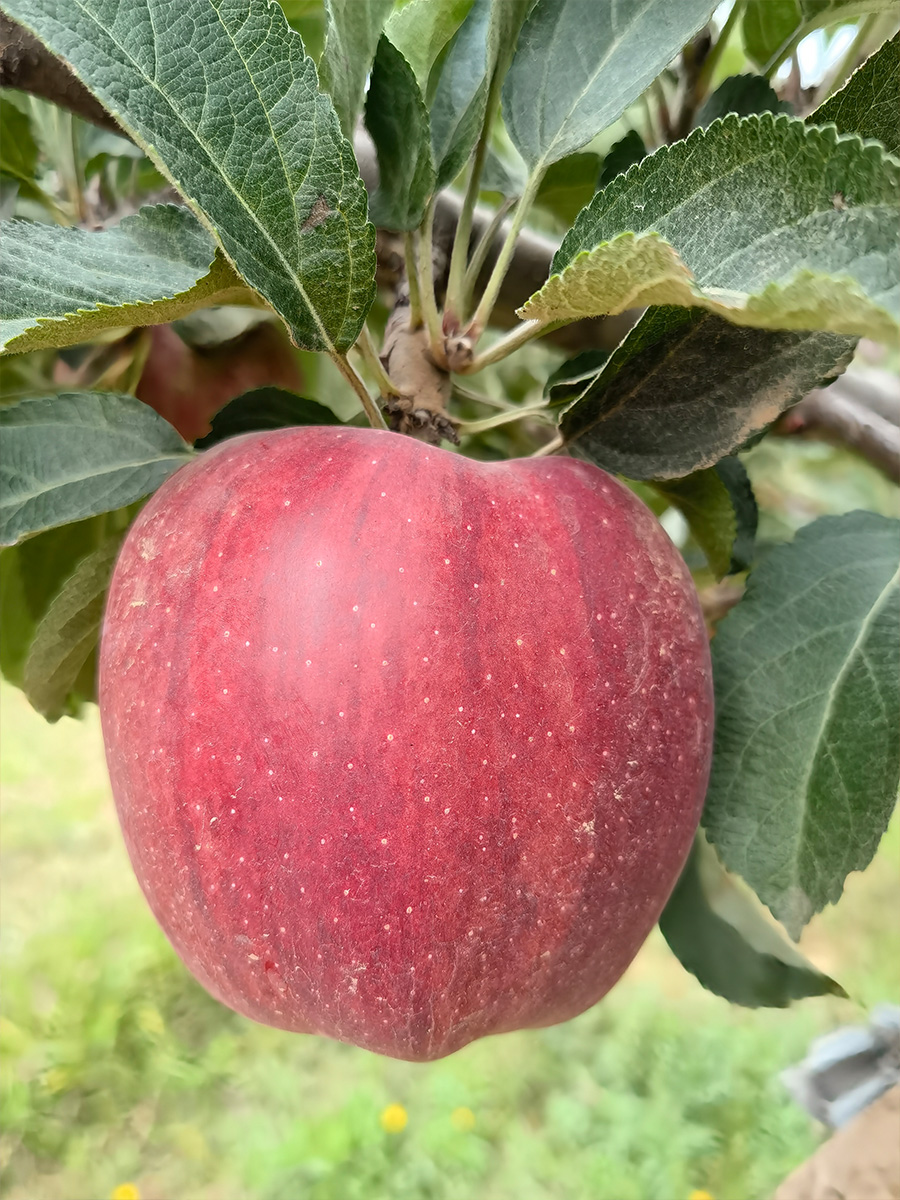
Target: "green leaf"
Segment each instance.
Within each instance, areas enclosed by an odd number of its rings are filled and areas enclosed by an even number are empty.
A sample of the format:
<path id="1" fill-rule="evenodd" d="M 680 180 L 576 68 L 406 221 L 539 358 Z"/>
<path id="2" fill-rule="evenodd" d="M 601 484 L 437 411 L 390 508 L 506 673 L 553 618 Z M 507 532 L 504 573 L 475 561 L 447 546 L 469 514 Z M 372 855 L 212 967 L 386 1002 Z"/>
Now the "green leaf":
<path id="1" fill-rule="evenodd" d="M 828 333 L 774 333 L 740 327 L 699 309 L 655 308 L 644 315 L 561 419 L 561 433 L 574 452 L 608 470 L 635 479 L 676 478 L 715 464 L 815 387 L 843 372 L 851 359 L 856 341 Z"/>
<path id="2" fill-rule="evenodd" d="M 748 570 L 753 562 L 758 521 L 758 507 L 749 476 L 742 462 L 735 456 L 726 456 L 717 463 L 714 469 L 728 491 L 735 518 L 736 534 L 731 550 L 731 560 L 727 573 L 732 574 Z"/>
<path id="3" fill-rule="evenodd" d="M 316 402 L 277 387 L 263 387 L 242 394 L 231 401 L 214 416 L 210 433 L 195 443 L 195 449 L 204 450 L 225 439 L 251 432 L 277 429 L 289 426 L 342 424 L 340 420 L 330 409 Z"/>
<path id="4" fill-rule="evenodd" d="M 635 478 L 668 477 L 710 465 L 760 431 L 811 388 L 838 376 L 850 360 L 854 341 L 826 334 L 788 334 L 736 329 L 708 312 L 661 308 L 648 312 L 611 358 L 608 367 L 559 399 L 570 401 L 582 396 L 583 400 L 563 421 L 571 439 L 583 438 L 572 448 L 600 465 Z M 885 77 L 885 64 L 892 65 L 884 49 L 855 74 L 841 94 L 847 116 L 861 136 L 875 135 L 887 117 L 880 100 L 893 81 Z M 747 564 L 739 540 L 734 558 Z M 877 59 L 877 76 L 867 75 L 865 69 Z M 870 112 L 866 107 L 867 97 L 875 101 Z M 699 390 L 696 381 L 702 377 L 705 385 Z"/>
<path id="5" fill-rule="evenodd" d="M 454 179 L 464 165 L 477 141 L 485 115 L 491 68 L 490 43 L 492 0 L 476 0 L 463 22 L 445 59 L 430 110 L 432 150 L 438 188 L 444 187 Z"/>
<path id="6" fill-rule="evenodd" d="M 709 991 L 743 1007 L 786 1007 L 791 1001 L 811 996 L 830 994 L 845 996 L 844 990 L 805 959 L 778 931 L 749 891 L 735 877 L 724 870 L 705 838 L 699 834 L 683 871 L 659 921 L 660 930 L 679 961 Z"/>
<path id="7" fill-rule="evenodd" d="M 393 13 L 387 22 L 386 31 L 388 38 L 410 64 L 421 92 L 425 94 L 430 73 L 441 52 L 456 32 L 470 10 L 473 0 L 412 0 Z"/>
<path id="8" fill-rule="evenodd" d="M 856 71 L 842 88 L 805 119 L 807 123 L 818 125 L 834 123 L 840 133 L 855 133 L 863 137 L 878 139 L 895 157 L 900 155 L 900 32 L 887 42 Z"/>
<path id="9" fill-rule="evenodd" d="M 653 486 L 660 495 L 683 514 L 694 539 L 707 558 L 710 568 L 718 579 L 749 568 L 752 560 L 758 516 L 757 506 L 748 475 L 740 460 L 735 457 L 725 457 L 712 467 L 697 471 L 683 478 L 657 482 Z"/>
<path id="10" fill-rule="evenodd" d="M 14 103 L 5 96 L 0 96 L 0 172 L 14 178 L 22 184 L 36 192 L 35 175 L 39 154 L 38 148 L 33 136 L 29 117 Z"/>
<path id="11" fill-rule="evenodd" d="M 0 96 L 0 184 L 5 192 L 11 191 L 13 195 L 12 205 L 15 206 L 15 197 L 19 196 L 40 204 L 54 220 L 66 220 L 57 204 L 38 179 L 41 153 L 28 108 L 28 97 L 21 93 L 11 91 Z M 11 217 L 16 209 L 4 210 L 4 217 Z"/>
<path id="12" fill-rule="evenodd" d="M 533 173 L 576 151 L 615 121 L 708 21 L 716 6 L 708 0 L 668 0 L 664 5 L 651 0 L 635 0 L 623 5 L 613 0 L 539 0 L 524 26 L 503 89 L 503 117 L 511 139 Z"/>
<path id="13" fill-rule="evenodd" d="M 768 81 L 763 76 L 745 74 L 727 77 L 704 103 L 696 116 L 695 125 L 705 129 L 714 121 L 731 113 L 742 116 L 767 112 L 792 114 L 792 105 L 779 99 Z"/>
<path id="14" fill-rule="evenodd" d="M 109 0 L 7 0 L 6 10 L 66 61 L 168 177 L 215 234 L 236 270 L 283 317 L 299 347 L 341 353 L 354 343 L 375 294 L 374 228 L 366 221 L 366 193 L 349 143 L 342 135 L 331 101 L 318 91 L 315 67 L 278 5 L 261 0 L 236 3 L 219 0 Z"/>
<path id="15" fill-rule="evenodd" d="M 644 158 L 647 152 L 644 142 L 640 134 L 635 130 L 630 130 L 620 140 L 614 143 L 604 158 L 601 172 L 597 188 L 605 188 L 617 175 L 625 173 L 630 167 Z"/>
<path id="16" fill-rule="evenodd" d="M 326 41 L 319 66 L 320 84 L 331 96 L 345 136 L 352 140 L 357 118 L 361 111 L 366 81 L 385 22 L 390 12 L 394 0 L 325 0 L 327 19 Z"/>
<path id="17" fill-rule="evenodd" d="M 191 459 L 193 451 L 161 416 L 131 395 L 82 392 L 30 399 L 0 409 L 0 545 L 8 545 L 27 535 L 127 505 L 155 490 L 171 473 Z"/>
<path id="18" fill-rule="evenodd" d="M 46 531 L 12 546 L 0 549 L 0 671 L 5 678 L 21 688 L 25 662 L 38 624 L 56 595 L 79 561 L 99 546 L 106 537 L 108 516 L 103 515 Z"/>
<path id="19" fill-rule="evenodd" d="M 122 539 L 122 534 L 107 539 L 102 546 L 82 559 L 51 604 L 36 629 L 24 668 L 24 692 L 35 709 L 52 722 L 77 709 L 80 699 L 93 694 L 92 684 L 96 666 L 96 654 L 106 592 Z"/>
<path id="20" fill-rule="evenodd" d="M 492 14 L 491 37 L 491 60 L 499 77 L 498 82 L 502 82 L 506 75 L 516 51 L 523 25 L 536 4 L 536 0 L 494 0 Z"/>
<path id="21" fill-rule="evenodd" d="M 83 343 L 109 328 L 166 323 L 206 305 L 253 296 L 221 255 L 217 255 L 214 242 L 186 208 L 170 205 L 148 206 L 110 230 L 98 232 L 20 221 L 5 222 L 0 243 L 0 273 L 6 281 L 0 295 L 0 349 L 7 353 Z"/>
<path id="22" fill-rule="evenodd" d="M 703 822 L 726 867 L 742 875 L 795 939 L 813 914 L 839 898 L 848 872 L 865 868 L 873 856 L 895 804 L 900 773 L 900 626 L 898 622 L 900 522 L 867 512 L 854 512 L 841 517 L 824 517 L 800 530 L 793 543 L 774 548 L 751 575 L 745 597 L 720 624 L 712 644 L 717 714 L 712 774 Z"/>
<path id="23" fill-rule="evenodd" d="M 578 219 L 555 256 L 549 281 L 518 311 L 522 317 L 551 323 L 610 313 L 645 304 L 703 306 L 739 324 L 772 329 L 814 329 L 892 339 L 900 327 L 900 284 L 895 267 L 900 248 L 900 165 L 878 146 L 779 115 L 730 116 L 672 146 L 665 146 L 599 193 Z"/>
<path id="24" fill-rule="evenodd" d="M 379 186 L 369 201 L 371 217 L 379 227 L 403 231 L 415 229 L 420 224 L 435 185 L 435 173 L 432 159 L 428 110 L 409 64 L 384 35 L 378 45 L 366 102 L 365 121 L 377 151 L 379 170 Z"/>
<path id="25" fill-rule="evenodd" d="M 448 185 L 464 166 L 478 139 L 485 117 L 488 98 L 495 70 L 502 77 L 517 40 L 522 22 L 534 0 L 475 0 L 453 41 L 443 63 L 430 109 L 433 155 L 439 188 Z"/>
<path id="26" fill-rule="evenodd" d="M 544 174 L 535 201 L 540 207 L 551 212 L 569 228 L 583 207 L 589 202 L 595 193 L 600 172 L 600 157 L 592 153 L 576 153 L 550 166 Z"/>
<path id="27" fill-rule="evenodd" d="M 764 67 L 781 47 L 790 44 L 793 34 L 802 26 L 802 17 L 798 0 L 748 0 L 742 19 L 742 42 L 747 55 L 757 66 Z"/>
<path id="28" fill-rule="evenodd" d="M 743 44 L 748 57 L 766 72 L 773 67 L 808 34 L 816 29 L 841 22 L 850 22 L 863 15 L 896 12 L 895 0 L 747 0 L 742 23 Z"/>
<path id="29" fill-rule="evenodd" d="M 684 515 L 693 537 L 706 556 L 711 569 L 718 580 L 729 573 L 737 530 L 736 516 L 728 489 L 714 467 L 692 473 L 687 477 L 654 484 L 656 490 Z"/>
<path id="30" fill-rule="evenodd" d="M 483 192 L 495 192 L 506 198 L 520 197 L 523 193 L 527 180 L 524 164 L 516 152 L 495 146 L 491 146 L 487 153 L 480 183 Z"/>
<path id="31" fill-rule="evenodd" d="M 564 362 L 548 377 L 544 389 L 544 395 L 551 406 L 569 405 L 580 397 L 587 385 L 593 383 L 602 367 L 609 358 L 609 351 L 601 349 L 589 349 Z"/>

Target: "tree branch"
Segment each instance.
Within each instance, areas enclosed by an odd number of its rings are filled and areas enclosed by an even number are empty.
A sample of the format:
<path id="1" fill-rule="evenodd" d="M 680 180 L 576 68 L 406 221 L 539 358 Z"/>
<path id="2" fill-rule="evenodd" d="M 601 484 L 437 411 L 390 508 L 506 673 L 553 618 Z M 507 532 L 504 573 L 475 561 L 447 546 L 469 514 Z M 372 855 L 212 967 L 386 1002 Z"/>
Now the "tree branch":
<path id="1" fill-rule="evenodd" d="M 879 469 L 894 482 L 900 483 L 900 402 L 896 378 L 883 371 L 847 374 L 826 389 L 816 389 L 784 414 L 776 424 L 774 432 L 783 435 L 804 435 L 851 449 Z"/>
<path id="2" fill-rule="evenodd" d="M 0 86 L 17 89 L 53 102 L 91 122 L 118 133 L 122 132 L 117 123 L 87 88 L 81 83 L 64 63 L 51 54 L 35 36 L 0 12 Z"/>

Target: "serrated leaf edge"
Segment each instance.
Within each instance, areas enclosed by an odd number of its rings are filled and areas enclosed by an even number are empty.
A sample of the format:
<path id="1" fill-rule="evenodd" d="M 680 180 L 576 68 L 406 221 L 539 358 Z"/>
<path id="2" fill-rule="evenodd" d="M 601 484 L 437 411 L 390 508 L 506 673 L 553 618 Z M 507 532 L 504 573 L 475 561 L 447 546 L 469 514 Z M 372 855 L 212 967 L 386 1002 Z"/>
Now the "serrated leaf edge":
<path id="1" fill-rule="evenodd" d="M 192 198 L 181 182 L 159 156 L 155 148 L 134 130 L 120 112 L 96 96 L 121 127 L 144 152 L 164 177 L 171 181 L 195 215 L 216 241 L 217 248 L 239 278 L 245 278 L 221 242 L 216 227 L 196 200 Z M 220 178 L 247 214 L 251 227 L 259 232 L 273 250 L 311 315 L 327 352 L 332 356 L 338 353 L 305 289 L 276 241 L 248 207 L 244 199 L 227 176 L 220 174 Z M 190 129 L 179 115 L 178 111 L 156 80 L 148 80 L 189 133 L 203 148 L 211 162 L 217 162 L 217 156 L 204 144 L 199 135 Z M 353 149 L 340 128 L 340 121 L 326 92 L 316 90 L 316 104 L 320 99 L 330 104 L 340 137 L 355 162 Z M 280 19 L 289 36 L 300 37 L 289 24 L 283 10 L 275 0 L 268 0 L 267 8 L 275 11 L 274 20 Z M 56 57 L 63 61 L 74 76 L 94 95 L 90 84 L 67 59 L 56 51 L 52 51 Z M 131 63 L 137 74 L 147 78 L 122 45 L 113 38 L 110 32 L 106 31 L 122 53 Z M 300 40 L 304 59 L 310 63 L 318 89 L 319 79 L 315 64 Z M 18 22 L 44 44 L 40 34 L 23 20 Z M 346 178 L 344 167 L 344 155 L 338 155 L 342 181 Z M 350 306 L 350 292 L 348 288 L 344 321 Z M 279 312 L 279 316 L 292 328 L 289 318 Z M 348 255 L 352 260 L 352 252 L 348 245 Z M 365 189 L 360 177 L 359 188 Z M 373 235 L 375 228 L 368 223 Z M 299 214 L 294 214 L 299 225 Z M 94 24 L 98 24 L 96 18 L 92 18 Z M 232 40 L 226 28 L 225 33 Z M 342 211 L 340 215 L 346 221 Z"/>

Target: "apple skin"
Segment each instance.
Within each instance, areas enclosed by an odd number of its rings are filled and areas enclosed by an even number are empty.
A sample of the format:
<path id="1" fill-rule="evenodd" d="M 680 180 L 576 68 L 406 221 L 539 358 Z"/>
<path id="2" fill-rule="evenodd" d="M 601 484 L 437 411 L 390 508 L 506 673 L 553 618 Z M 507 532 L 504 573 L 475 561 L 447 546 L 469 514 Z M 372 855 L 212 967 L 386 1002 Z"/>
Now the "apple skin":
<path id="1" fill-rule="evenodd" d="M 171 423 L 187 441 L 193 441 L 210 433 L 212 417 L 232 399 L 246 391 L 268 385 L 278 386 L 297 392 L 303 391 L 303 377 L 287 334 L 280 324 L 266 321 L 240 337 L 210 349 L 196 350 L 185 344 L 171 326 L 161 325 L 150 328 L 151 348 L 136 391 L 137 398 L 145 402 Z"/>
<path id="2" fill-rule="evenodd" d="M 631 492 L 592 465 L 563 457 L 483 464 L 394 434 L 349 428 L 301 428 L 246 435 L 222 443 L 173 475 L 144 507 L 123 545 L 109 594 L 101 648 L 100 705 L 109 769 L 124 836 L 138 879 L 159 922 L 189 969 L 213 995 L 243 1015 L 284 1029 L 322 1034 L 400 1059 L 437 1059 L 486 1034 L 563 1022 L 595 1003 L 618 980 L 654 924 L 678 876 L 698 824 L 709 771 L 713 703 L 707 637 L 690 575 L 657 520 Z"/>
<path id="3" fill-rule="evenodd" d="M 185 440 L 192 442 L 210 433 L 212 419 L 228 402 L 245 392 L 265 386 L 276 386 L 298 393 L 304 391 L 304 379 L 296 353 L 283 326 L 273 321 L 265 321 L 240 336 L 206 349 L 195 349 L 185 343 L 171 325 L 152 326 L 142 333 L 150 342 L 146 360 L 135 394 L 173 425 Z M 91 358 L 80 367 L 71 367 L 61 358 L 57 358 L 53 371 L 54 382 L 72 387 L 94 387 L 117 390 L 124 370 L 131 362 L 132 351 L 125 353 L 112 372 L 97 379 Z M 127 346 L 130 339 L 124 339 L 122 345 Z"/>

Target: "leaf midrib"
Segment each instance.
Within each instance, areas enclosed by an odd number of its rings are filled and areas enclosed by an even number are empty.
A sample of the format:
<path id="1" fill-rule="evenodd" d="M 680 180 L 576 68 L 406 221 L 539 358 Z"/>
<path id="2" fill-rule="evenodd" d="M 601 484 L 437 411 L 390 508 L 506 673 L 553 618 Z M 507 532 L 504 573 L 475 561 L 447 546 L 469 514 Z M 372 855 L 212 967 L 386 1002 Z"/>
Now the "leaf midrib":
<path id="1" fill-rule="evenodd" d="M 68 476 L 36 492 L 7 494 L 11 497 L 5 501 L 0 509 L 13 515 L 20 510 L 23 506 L 41 496 L 47 496 L 64 487 L 109 475 L 122 471 L 132 471 L 156 464 L 182 460 L 186 463 L 194 455 L 187 453 L 172 452 L 167 454 L 132 462 L 119 463 L 113 466 L 94 469 L 85 474 Z M 22 477 L 25 473 L 18 470 L 15 472 Z"/>
<path id="2" fill-rule="evenodd" d="M 157 92 L 180 124 L 203 150 L 217 178 L 222 180 L 275 253 L 306 305 L 329 354 L 334 355 L 335 349 L 303 285 L 284 256 L 278 244 L 246 202 L 229 177 L 220 170 L 210 149 L 197 131 L 192 129 L 167 93 L 155 80 L 150 78 L 143 69 L 113 35 L 112 30 L 106 30 L 94 14 L 87 10 L 81 0 L 74 0 L 78 7 L 89 21 L 106 35 L 151 88 Z M 181 182 L 175 178 L 168 166 L 164 164 L 136 132 L 117 114 L 122 123 L 141 145 L 150 158 L 157 162 L 162 172 L 181 188 Z M 233 40 L 212 3 L 207 0 L 215 15 L 216 20 L 233 44 Z M 194 201 L 192 205 L 202 221 L 207 224 L 206 215 Z M 295 198 L 288 183 L 288 193 L 297 219 Z M 222 245 L 222 250 L 240 276 L 240 270 Z M 313 120 L 314 139 L 318 134 L 318 120 Z M 208 225 L 219 243 L 221 242 L 214 227 Z M 263 111 L 269 123 L 268 113 L 263 104 Z M 156 53 L 156 43 L 154 39 L 154 53 Z M 314 107 L 314 117 L 318 116 Z M 244 59 L 239 55 L 245 67 Z"/>
<path id="3" fill-rule="evenodd" d="M 794 653 L 816 637 L 834 633 L 850 623 L 854 618 L 849 617 L 844 621 L 816 630 L 811 637 L 792 644 L 779 654 L 759 662 L 754 669 L 741 677 L 724 696 L 719 697 L 718 706 L 723 709 L 738 691 L 743 689 L 761 672 L 767 671 L 784 658 Z M 764 621 L 769 624 L 781 614 L 800 605 L 809 593 L 815 591 L 842 574 L 858 572 L 860 562 L 848 561 L 834 567 L 824 575 L 818 577 L 803 589 L 787 598 L 784 603 L 765 614 Z M 741 641 L 756 633 L 762 621 L 757 620 L 752 625 L 747 625 L 740 635 Z M 866 564 L 872 566 L 883 560 L 868 558 Z M 856 643 L 855 638 L 847 653 L 851 653 Z"/>
<path id="4" fill-rule="evenodd" d="M 870 629 L 882 608 L 900 581 L 900 567 L 898 567 L 882 589 L 860 626 L 859 632 L 850 648 L 842 666 L 828 690 L 817 734 L 814 740 L 816 751 L 810 758 L 801 787 L 795 795 L 802 808 L 801 816 L 793 842 L 793 851 L 790 858 L 792 884 L 802 889 L 799 877 L 799 857 L 798 848 L 804 844 L 810 822 L 809 786 L 813 773 L 819 762 L 821 744 L 827 728 L 831 723 L 835 702 L 847 673 L 855 663 L 856 655 L 864 646 Z"/>
<path id="5" fill-rule="evenodd" d="M 549 156 L 560 139 L 563 130 L 577 108 L 581 103 L 616 49 L 624 40 L 624 36 L 611 39 L 608 50 L 567 112 L 551 142 L 538 160 L 532 171 L 544 171 L 550 164 Z M 632 21 L 629 31 L 645 16 L 650 0 L 642 7 Z M 548 54 L 545 60 L 546 64 L 544 78 L 549 70 L 549 61 L 552 56 Z M 553 43 L 555 43 L 558 35 L 559 25 L 554 30 Z M 544 113 L 542 108 L 540 129 L 543 135 L 543 119 Z"/>

